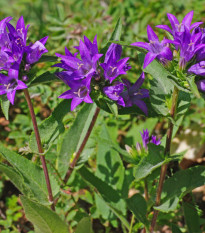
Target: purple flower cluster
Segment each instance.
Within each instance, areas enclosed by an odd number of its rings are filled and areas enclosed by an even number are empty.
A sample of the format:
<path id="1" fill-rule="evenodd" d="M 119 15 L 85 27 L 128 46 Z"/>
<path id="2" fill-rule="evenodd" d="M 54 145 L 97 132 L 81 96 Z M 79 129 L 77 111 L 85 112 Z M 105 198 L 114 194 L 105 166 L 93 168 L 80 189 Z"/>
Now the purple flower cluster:
<path id="1" fill-rule="evenodd" d="M 14 101 L 16 90 L 24 89 L 28 86 L 23 82 L 19 79 L 26 80 L 27 78 L 26 74 L 30 69 L 32 64 L 38 61 L 44 53 L 48 52 L 45 46 L 48 37 L 45 37 L 38 41 L 33 44 L 26 45 L 27 39 L 27 34 L 29 25 L 25 26 L 23 15 L 18 20 L 15 29 L 10 22 L 13 17 L 8 17 L 0 21 L 0 72 L 5 72 L 0 74 L 0 95 L 7 94 L 7 97 L 12 104 L 14 104 Z M 7 73 L 7 75 L 4 74 Z"/>
<path id="2" fill-rule="evenodd" d="M 173 40 L 164 39 L 160 42 L 157 36 L 149 25 L 147 27 L 147 31 L 149 43 L 143 42 L 136 42 L 131 45 L 136 46 L 146 49 L 148 52 L 145 57 L 144 64 L 143 68 L 145 68 L 155 59 L 157 59 L 164 65 L 173 60 L 173 53 L 170 48 L 170 44 L 174 45 L 176 50 L 179 55 L 179 59 L 178 62 L 180 70 L 184 70 L 187 68 L 188 73 L 192 73 L 201 76 L 205 76 L 205 29 L 198 27 L 204 22 L 196 22 L 192 24 L 193 12 L 194 11 L 190 11 L 184 18 L 181 23 L 178 20 L 175 16 L 169 13 L 167 15 L 171 25 L 171 28 L 167 25 L 159 25 L 155 27 L 165 30 L 172 35 Z M 205 91 L 204 85 L 201 84 L 205 82 L 201 79 L 197 84 L 199 89 Z"/>
<path id="3" fill-rule="evenodd" d="M 57 77 L 70 87 L 70 89 L 58 97 L 60 98 L 71 99 L 71 111 L 75 109 L 81 102 L 92 103 L 93 101 L 91 98 L 94 87 L 98 84 L 98 91 L 113 101 L 115 101 L 119 106 L 126 107 L 130 107 L 133 105 L 137 105 L 146 115 L 148 111 L 145 103 L 141 100 L 144 98 L 149 98 L 149 91 L 145 89 L 140 89 L 145 77 L 144 72 L 133 86 L 129 81 L 124 79 L 123 80 L 119 79 L 121 75 L 125 75 L 130 68 L 131 68 L 128 63 L 129 57 L 123 58 L 121 60 L 122 50 L 122 46 L 115 44 L 111 44 L 108 49 L 105 55 L 104 62 L 100 63 L 99 59 L 105 54 L 99 54 L 97 43 L 97 38 L 96 35 L 92 43 L 88 38 L 84 36 L 84 43 L 81 39 L 78 47 L 74 47 L 78 50 L 78 53 L 73 54 L 65 47 L 65 55 L 57 54 L 55 55 L 61 59 L 61 62 L 53 66 L 62 68 L 65 70 L 56 73 Z M 80 58 L 77 57 L 79 52 Z"/>
<path id="4" fill-rule="evenodd" d="M 151 140 L 150 138 L 148 129 L 144 130 L 143 128 L 143 132 L 140 132 L 142 139 L 143 147 L 147 152 L 148 148 L 147 145 L 150 143 L 152 143 L 156 145 L 160 145 L 161 143 L 160 138 L 158 141 L 156 137 L 157 136 L 151 135 Z M 136 146 L 137 151 L 141 151 L 142 148 L 140 143 L 137 143 Z"/>

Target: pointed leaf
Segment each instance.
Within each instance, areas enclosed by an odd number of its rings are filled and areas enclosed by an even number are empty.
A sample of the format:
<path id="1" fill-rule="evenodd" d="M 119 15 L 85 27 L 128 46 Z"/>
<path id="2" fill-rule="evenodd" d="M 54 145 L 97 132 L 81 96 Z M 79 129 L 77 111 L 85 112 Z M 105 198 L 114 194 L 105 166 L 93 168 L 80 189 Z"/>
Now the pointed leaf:
<path id="1" fill-rule="evenodd" d="M 7 120 L 9 119 L 9 112 L 10 102 L 7 98 L 6 95 L 2 95 L 1 97 L 0 95 L 1 108 L 4 115 Z"/>
<path id="2" fill-rule="evenodd" d="M 68 228 L 68 227 L 64 221 L 54 212 L 45 206 L 33 201 L 29 199 L 24 196 L 21 196 L 20 198 L 23 206 L 25 210 L 26 216 L 30 222 L 31 221 L 34 225 L 34 227 L 37 232 L 46 233 L 69 233 Z"/>
<path id="3" fill-rule="evenodd" d="M 83 217 L 85 218 L 81 219 L 77 226 L 76 231 L 75 229 L 75 233 L 93 233 L 92 226 L 91 218 L 89 217 Z"/>

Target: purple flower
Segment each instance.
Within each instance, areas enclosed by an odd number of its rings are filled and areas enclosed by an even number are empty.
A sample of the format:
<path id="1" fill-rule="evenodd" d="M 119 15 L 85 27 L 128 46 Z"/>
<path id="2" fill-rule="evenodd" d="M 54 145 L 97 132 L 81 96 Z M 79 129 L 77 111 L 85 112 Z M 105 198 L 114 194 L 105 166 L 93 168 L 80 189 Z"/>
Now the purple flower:
<path id="1" fill-rule="evenodd" d="M 129 59 L 129 57 L 124 58 L 120 60 L 122 49 L 120 45 L 115 44 L 111 44 L 105 56 L 105 58 L 104 63 L 100 64 L 104 71 L 104 75 L 105 79 L 110 81 L 110 83 L 120 75 L 126 74 L 126 71 L 131 68 L 128 64 L 127 62 Z"/>
<path id="2" fill-rule="evenodd" d="M 118 102 L 116 103 L 122 106 L 125 107 L 125 104 L 123 99 L 120 95 L 124 89 L 124 84 L 118 81 L 119 82 L 117 82 L 112 86 L 105 87 L 103 88 L 103 92 L 111 99 Z"/>
<path id="3" fill-rule="evenodd" d="M 77 48 L 79 51 L 81 58 L 82 59 L 76 58 L 76 54 L 72 55 L 69 50 L 66 49 L 66 55 L 57 54 L 55 55 L 59 57 L 63 60 L 61 60 L 61 64 L 57 64 L 53 66 L 64 68 L 71 73 L 70 74 L 68 78 L 71 80 L 77 80 L 89 77 L 92 77 L 97 71 L 97 63 L 99 59 L 104 54 L 95 53 L 99 51 L 96 49 L 97 43 L 96 41 L 96 44 L 94 39 L 93 45 L 86 37 L 86 43 L 80 40 L 79 46 Z"/>
<path id="4" fill-rule="evenodd" d="M 165 39 L 160 42 L 157 36 L 151 27 L 148 24 L 147 28 L 147 32 L 149 43 L 145 42 L 136 42 L 132 44 L 131 45 L 143 48 L 147 50 L 148 52 L 145 57 L 144 62 L 143 69 L 144 69 L 156 58 L 161 62 L 164 64 L 165 64 L 173 59 L 173 55 L 172 52 L 168 46 L 168 43 L 174 43 L 173 41 L 166 39 Z"/>
<path id="5" fill-rule="evenodd" d="M 198 80 L 200 81 L 196 81 L 198 82 L 196 83 L 199 90 L 203 92 L 205 91 L 205 80 Z"/>
<path id="6" fill-rule="evenodd" d="M 202 34 L 203 33 L 199 32 L 196 34 L 191 34 L 188 29 L 185 28 L 185 30 L 181 39 L 180 52 L 180 58 L 179 65 L 183 70 L 185 67 L 187 62 L 188 62 L 196 55 L 198 51 L 205 47 L 205 44 L 201 44 L 201 38 Z"/>
<path id="7" fill-rule="evenodd" d="M 26 60 L 28 64 L 32 64 L 36 62 L 41 58 L 42 54 L 46 53 L 49 51 L 45 48 L 45 44 L 48 38 L 48 37 L 48 36 L 41 39 L 40 40 L 35 42 L 34 44 L 29 46 L 27 54 Z"/>
<path id="8" fill-rule="evenodd" d="M 188 72 L 193 73 L 200 76 L 205 76 L 205 61 L 202 61 L 196 64 L 191 66 L 188 70 Z"/>
<path id="9" fill-rule="evenodd" d="M 18 80 L 18 70 L 9 69 L 8 74 L 8 76 L 6 76 L 2 74 L 0 74 L 0 95 L 7 94 L 7 97 L 9 101 L 13 104 L 14 104 L 14 101 L 16 90 L 24 89 L 27 88 L 27 85 L 22 82 L 23 81 Z"/>
<path id="10" fill-rule="evenodd" d="M 138 106 L 147 116 L 148 112 L 147 107 L 145 103 L 141 100 L 144 98 L 149 98 L 149 91 L 146 89 L 140 89 L 144 81 L 145 77 L 144 71 L 134 85 L 130 85 L 132 84 L 127 80 L 122 79 L 124 83 L 127 88 L 128 89 L 120 94 L 120 95 L 123 99 L 125 103 L 125 107 L 132 107 L 130 106 L 134 105 Z"/>
<path id="11" fill-rule="evenodd" d="M 163 29 L 167 31 L 173 35 L 174 39 L 181 40 L 181 36 L 182 36 L 186 29 L 187 27 L 188 31 L 189 31 L 193 29 L 203 23 L 204 22 L 199 22 L 193 23 L 191 26 L 191 23 L 193 16 L 194 11 L 191 11 L 186 15 L 182 21 L 182 23 L 179 23 L 178 19 L 173 15 L 169 13 L 168 12 L 167 16 L 171 24 L 172 30 L 169 26 L 165 25 L 161 25 L 155 26 L 162 29 Z"/>
<path id="12" fill-rule="evenodd" d="M 147 145 L 149 142 L 149 133 L 148 129 L 144 130 L 143 128 L 143 132 L 140 132 L 142 138 L 143 146 L 147 151 L 147 148 L 148 150 Z"/>
<path id="13" fill-rule="evenodd" d="M 157 136 L 152 135 L 151 137 L 151 141 L 150 142 L 156 145 L 160 145 L 161 143 L 160 138 L 158 141 L 156 137 Z"/>
<path id="14" fill-rule="evenodd" d="M 64 79 L 64 81 L 71 89 L 65 92 L 59 96 L 59 98 L 68 99 L 72 99 L 71 106 L 71 111 L 72 111 L 83 101 L 87 103 L 94 103 L 89 95 L 91 90 L 90 85 L 91 78 L 89 76 L 88 78 L 81 80 L 76 80 Z"/>
<path id="15" fill-rule="evenodd" d="M 148 149 L 147 145 L 150 143 L 152 143 L 156 145 L 160 145 L 161 143 L 160 138 L 158 141 L 156 137 L 157 136 L 151 135 L 151 140 L 148 138 L 150 138 L 148 129 L 144 130 L 143 128 L 143 132 L 140 132 L 142 139 L 143 146 L 146 151 L 148 150 Z M 137 143 L 136 146 L 137 150 L 141 151 L 141 147 L 140 143 Z"/>

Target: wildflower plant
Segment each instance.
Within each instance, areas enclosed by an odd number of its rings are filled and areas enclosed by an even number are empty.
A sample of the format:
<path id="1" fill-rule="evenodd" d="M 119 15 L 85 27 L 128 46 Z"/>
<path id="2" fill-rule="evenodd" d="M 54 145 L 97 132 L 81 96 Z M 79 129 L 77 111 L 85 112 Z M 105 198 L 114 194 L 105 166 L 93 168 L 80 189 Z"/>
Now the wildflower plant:
<path id="1" fill-rule="evenodd" d="M 200 92 L 205 91 L 204 75 L 205 49 L 204 30 L 201 26 L 201 22 L 192 23 L 193 11 L 188 13 L 180 23 L 172 13 L 167 15 L 171 25 L 157 25 L 158 29 L 147 26 L 148 42 L 140 41 L 127 43 L 120 40 L 122 26 L 120 18 L 111 36 L 104 48 L 97 43 L 97 34 L 92 41 L 85 36 L 75 48 L 75 54 L 66 47 L 64 54 L 56 53 L 56 57 L 41 56 L 48 51 L 45 46 L 48 36 L 27 45 L 28 27 L 21 16 L 15 27 L 11 25 L 11 17 L 4 18 L 0 23 L 0 90 L 2 109 L 8 116 L 8 109 L 5 104 L 5 96 L 14 105 L 16 92 L 23 90 L 29 108 L 34 130 L 29 139 L 28 147 L 24 149 L 28 157 L 11 151 L 0 143 L 0 153 L 10 164 L 0 163 L 0 168 L 11 180 L 22 194 L 20 198 L 27 217 L 33 223 L 36 232 L 68 233 L 72 227 L 78 232 L 85 228 L 88 233 L 92 233 L 92 223 L 91 219 L 102 218 L 104 222 L 110 221 L 113 227 L 119 222 L 124 232 L 155 232 L 159 212 L 169 213 L 176 210 L 181 203 L 186 214 L 190 209 L 185 197 L 194 188 L 204 184 L 205 170 L 202 166 L 181 170 L 178 164 L 184 154 L 171 154 L 171 142 L 178 130 L 190 105 L 192 96 L 201 97 Z M 59 95 L 59 102 L 51 115 L 38 126 L 28 89 L 33 85 L 40 85 L 45 82 L 53 82 L 57 80 L 59 85 L 68 89 Z M 133 143 L 127 140 L 129 145 L 119 145 L 117 139 L 113 140 L 115 133 L 120 129 L 108 131 L 106 123 L 107 112 L 115 117 L 130 117 L 131 124 L 127 125 L 124 121 L 120 127 L 131 128 L 138 139 Z M 137 54 L 141 69 L 138 65 L 140 76 L 132 83 L 129 77 L 129 73 L 131 69 L 135 70 L 134 65 L 130 65 L 130 57 L 124 57 L 123 51 L 127 49 L 132 49 Z M 52 65 L 52 72 L 47 72 L 37 77 L 32 77 L 30 72 L 35 64 L 40 61 L 50 61 L 58 61 Z M 157 117 L 164 118 L 166 135 L 160 135 L 150 134 L 158 121 Z M 79 197 L 81 189 L 85 190 L 88 184 L 91 188 L 85 191 L 84 201 L 89 203 L 88 208 L 79 208 L 81 201 Z M 63 220 L 59 215 L 60 201 L 66 199 L 66 212 Z M 156 30 L 165 29 L 167 37 L 160 41 L 157 35 Z M 67 222 L 71 220 L 67 216 L 72 211 L 79 213 L 68 228 Z M 177 221 L 167 221 L 171 228 L 175 230 Z M 130 194 L 129 190 L 134 190 L 141 185 L 139 193 Z M 141 122 L 137 129 L 133 128 L 136 120 Z M 190 219 L 185 213 L 185 222 L 189 225 Z M 35 155 L 40 156 L 41 164 L 39 165 Z M 94 155 L 97 164 L 93 167 L 93 159 Z M 81 184 L 75 185 L 78 179 L 82 180 Z M 143 119 L 150 121 L 147 127 Z M 132 118 L 131 114 L 135 114 L 138 118 Z M 144 85 L 145 78 L 148 84 Z M 128 136 L 124 134 L 123 140 Z M 69 114 L 69 118 L 63 118 Z"/>

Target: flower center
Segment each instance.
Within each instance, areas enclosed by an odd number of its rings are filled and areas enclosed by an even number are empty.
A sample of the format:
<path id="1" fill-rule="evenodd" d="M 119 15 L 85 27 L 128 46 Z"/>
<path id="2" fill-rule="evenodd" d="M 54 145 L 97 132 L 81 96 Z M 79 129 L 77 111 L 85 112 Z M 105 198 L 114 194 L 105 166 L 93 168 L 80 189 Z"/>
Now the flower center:
<path id="1" fill-rule="evenodd" d="M 78 95 L 79 98 L 83 98 L 87 96 L 88 92 L 88 90 L 86 86 L 83 86 L 79 88 L 77 92 L 73 92 Z"/>

